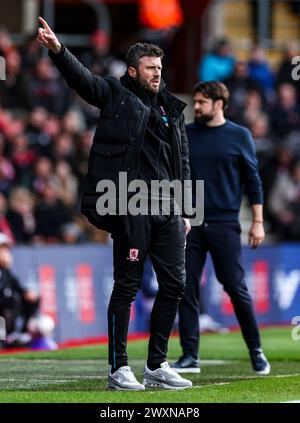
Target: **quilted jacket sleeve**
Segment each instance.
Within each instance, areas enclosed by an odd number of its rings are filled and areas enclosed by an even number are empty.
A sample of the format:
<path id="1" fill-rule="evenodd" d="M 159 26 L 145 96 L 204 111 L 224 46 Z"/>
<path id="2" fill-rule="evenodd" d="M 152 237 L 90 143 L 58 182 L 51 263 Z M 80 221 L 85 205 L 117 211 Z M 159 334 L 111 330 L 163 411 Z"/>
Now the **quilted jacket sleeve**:
<path id="1" fill-rule="evenodd" d="M 57 68 L 65 79 L 69 87 L 74 89 L 85 101 L 99 108 L 102 108 L 108 100 L 111 93 L 110 87 L 106 80 L 99 76 L 91 73 L 83 64 L 79 62 L 73 54 L 63 45 L 60 53 L 56 54 L 49 50 L 49 56 L 52 60 Z"/>

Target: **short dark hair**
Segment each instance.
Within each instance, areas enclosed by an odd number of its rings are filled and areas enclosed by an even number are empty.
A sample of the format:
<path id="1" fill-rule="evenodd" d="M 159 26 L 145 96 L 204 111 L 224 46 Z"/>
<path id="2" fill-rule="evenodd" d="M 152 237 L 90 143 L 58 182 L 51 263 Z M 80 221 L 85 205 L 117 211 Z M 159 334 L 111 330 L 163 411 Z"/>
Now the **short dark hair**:
<path id="1" fill-rule="evenodd" d="M 146 56 L 153 57 L 157 57 L 163 59 L 164 55 L 164 53 L 162 49 L 158 46 L 153 44 L 147 43 L 137 43 L 132 46 L 129 49 L 126 56 L 126 60 L 127 68 L 131 67 L 136 68 L 137 68 L 139 60 L 143 57 Z"/>
<path id="2" fill-rule="evenodd" d="M 222 100 L 223 102 L 223 109 L 224 111 L 227 107 L 229 102 L 229 92 L 225 84 L 221 82 L 217 81 L 208 81 L 206 82 L 200 82 L 195 85 L 193 89 L 193 93 L 194 95 L 199 92 L 200 93 L 206 98 L 212 99 L 214 103 L 218 100 Z"/>

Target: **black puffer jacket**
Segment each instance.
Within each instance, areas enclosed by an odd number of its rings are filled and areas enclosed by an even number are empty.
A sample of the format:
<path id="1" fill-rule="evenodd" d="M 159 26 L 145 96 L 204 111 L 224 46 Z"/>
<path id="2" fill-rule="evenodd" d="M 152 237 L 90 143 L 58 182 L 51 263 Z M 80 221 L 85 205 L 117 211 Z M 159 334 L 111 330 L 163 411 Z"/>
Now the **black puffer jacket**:
<path id="1" fill-rule="evenodd" d="M 112 179 L 118 187 L 119 172 L 127 172 L 128 183 L 132 180 L 137 178 L 140 152 L 143 143 L 150 112 L 150 106 L 148 98 L 143 92 L 138 96 L 125 87 L 121 82 L 114 78 L 109 77 L 105 78 L 93 74 L 78 61 L 64 45 L 59 54 L 53 54 L 50 50 L 49 55 L 69 86 L 75 89 L 80 96 L 89 103 L 101 109 L 101 113 L 98 122 L 89 159 L 88 168 L 82 200 L 82 211 L 96 227 L 111 232 L 113 219 L 108 216 L 99 216 L 96 211 L 96 202 L 99 196 L 96 191 L 96 186 L 100 179 Z M 188 159 L 188 144 L 185 129 L 183 111 L 185 103 L 173 96 L 165 89 L 165 85 L 162 80 L 160 94 L 163 98 L 168 113 L 171 135 L 171 143 L 173 154 L 173 163 L 175 171 L 175 179 L 184 180 L 190 180 L 190 173 Z M 189 192 L 187 203 L 189 203 L 191 196 Z"/>

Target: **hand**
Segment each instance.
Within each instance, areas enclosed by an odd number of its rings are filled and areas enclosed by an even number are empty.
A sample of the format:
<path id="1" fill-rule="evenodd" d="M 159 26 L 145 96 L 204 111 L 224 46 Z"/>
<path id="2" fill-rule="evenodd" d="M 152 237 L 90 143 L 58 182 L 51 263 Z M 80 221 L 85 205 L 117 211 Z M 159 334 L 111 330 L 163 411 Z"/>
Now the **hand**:
<path id="1" fill-rule="evenodd" d="M 32 291 L 26 291 L 24 294 L 24 299 L 31 303 L 36 302 L 38 299 L 39 298 L 38 294 Z"/>
<path id="2" fill-rule="evenodd" d="M 264 224 L 259 222 L 253 221 L 249 231 L 248 238 L 248 243 L 251 248 L 254 249 L 261 245 L 265 238 L 265 234 L 263 225 Z"/>
<path id="3" fill-rule="evenodd" d="M 43 18 L 39 17 L 39 20 L 43 26 L 43 28 L 39 28 L 38 31 L 38 35 L 37 39 L 39 42 L 41 44 L 52 51 L 52 52 L 56 54 L 60 52 L 61 48 L 61 45 L 56 36 L 47 23 Z"/>
<path id="4" fill-rule="evenodd" d="M 183 218 L 184 223 L 185 225 L 186 231 L 186 235 L 190 232 L 191 228 L 191 225 L 189 219 L 185 218 Z"/>

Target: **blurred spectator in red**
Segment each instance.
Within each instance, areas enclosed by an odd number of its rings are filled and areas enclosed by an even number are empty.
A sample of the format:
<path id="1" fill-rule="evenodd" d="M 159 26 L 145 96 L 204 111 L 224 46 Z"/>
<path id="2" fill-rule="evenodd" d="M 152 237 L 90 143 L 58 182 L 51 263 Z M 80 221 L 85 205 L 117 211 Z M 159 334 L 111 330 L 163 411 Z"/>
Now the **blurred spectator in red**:
<path id="1" fill-rule="evenodd" d="M 31 193 L 27 188 L 21 187 L 17 187 L 12 190 L 9 200 L 9 208 L 7 214 L 7 218 L 10 224 L 16 243 L 26 243 L 31 242 L 33 234 L 35 233 L 36 226 L 34 214 L 34 202 L 33 197 Z"/>
<path id="2" fill-rule="evenodd" d="M 0 131 L 2 132 L 8 143 L 12 140 L 11 139 L 20 134 L 23 134 L 25 130 L 25 126 L 23 121 L 19 118 L 13 117 L 11 113 L 0 109 Z"/>

